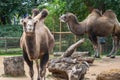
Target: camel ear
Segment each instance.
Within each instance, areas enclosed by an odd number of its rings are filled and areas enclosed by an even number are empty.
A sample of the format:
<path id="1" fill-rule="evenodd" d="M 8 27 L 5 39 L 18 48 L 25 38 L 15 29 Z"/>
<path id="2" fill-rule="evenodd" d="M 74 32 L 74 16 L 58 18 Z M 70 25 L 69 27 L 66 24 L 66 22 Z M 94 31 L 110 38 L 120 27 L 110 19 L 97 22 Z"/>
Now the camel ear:
<path id="1" fill-rule="evenodd" d="M 45 19 L 48 14 L 48 10 L 47 9 L 43 9 L 38 15 L 33 18 L 35 20 L 41 20 Z"/>
<path id="2" fill-rule="evenodd" d="M 25 26 L 26 25 L 26 21 L 23 19 L 21 19 L 20 22 L 21 25 Z"/>
<path id="3" fill-rule="evenodd" d="M 22 25 L 24 20 L 22 19 L 20 19 L 20 25 Z"/>
<path id="4" fill-rule="evenodd" d="M 39 22 L 39 20 L 35 20 L 34 22 L 34 26 L 36 26 L 37 22 Z"/>
<path id="5" fill-rule="evenodd" d="M 48 10 L 47 9 L 43 9 L 41 12 L 41 15 L 40 20 L 46 18 L 48 14 Z"/>

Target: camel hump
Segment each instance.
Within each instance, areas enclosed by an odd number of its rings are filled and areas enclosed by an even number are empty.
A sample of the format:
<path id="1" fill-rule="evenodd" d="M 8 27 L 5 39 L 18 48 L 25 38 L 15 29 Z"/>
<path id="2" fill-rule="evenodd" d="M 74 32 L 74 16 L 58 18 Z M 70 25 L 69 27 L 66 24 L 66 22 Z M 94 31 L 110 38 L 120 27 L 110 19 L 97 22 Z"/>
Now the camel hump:
<path id="1" fill-rule="evenodd" d="M 102 12 L 101 11 L 97 9 L 93 9 L 92 12 L 94 12 L 101 16 L 102 16 Z"/>
<path id="2" fill-rule="evenodd" d="M 106 10 L 103 15 L 104 16 L 109 17 L 107 18 L 115 19 L 116 18 L 116 14 L 111 10 Z"/>

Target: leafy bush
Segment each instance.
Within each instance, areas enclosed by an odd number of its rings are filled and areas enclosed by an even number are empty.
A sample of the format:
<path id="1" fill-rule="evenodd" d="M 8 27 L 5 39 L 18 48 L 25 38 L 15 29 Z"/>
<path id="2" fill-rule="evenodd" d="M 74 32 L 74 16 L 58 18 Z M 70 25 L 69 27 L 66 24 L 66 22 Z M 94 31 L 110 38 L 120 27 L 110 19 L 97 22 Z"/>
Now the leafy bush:
<path id="1" fill-rule="evenodd" d="M 22 33 L 22 27 L 19 25 L 0 25 L 0 37 L 20 37 Z"/>

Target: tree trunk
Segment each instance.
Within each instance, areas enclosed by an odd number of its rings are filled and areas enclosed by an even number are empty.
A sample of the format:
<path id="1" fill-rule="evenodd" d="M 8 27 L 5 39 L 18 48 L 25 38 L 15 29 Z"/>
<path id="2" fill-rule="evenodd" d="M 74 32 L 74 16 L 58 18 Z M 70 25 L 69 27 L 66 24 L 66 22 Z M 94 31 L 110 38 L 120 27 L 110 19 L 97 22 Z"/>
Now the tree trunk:
<path id="1" fill-rule="evenodd" d="M 3 62 L 4 66 L 4 71 L 5 75 L 8 75 L 16 77 L 21 76 L 25 76 L 24 65 L 24 61 L 22 56 L 17 56 L 15 57 L 5 57 Z"/>
<path id="2" fill-rule="evenodd" d="M 0 18 L 0 24 L 2 25 L 11 24 L 11 19 L 7 16 L 2 15 Z"/>

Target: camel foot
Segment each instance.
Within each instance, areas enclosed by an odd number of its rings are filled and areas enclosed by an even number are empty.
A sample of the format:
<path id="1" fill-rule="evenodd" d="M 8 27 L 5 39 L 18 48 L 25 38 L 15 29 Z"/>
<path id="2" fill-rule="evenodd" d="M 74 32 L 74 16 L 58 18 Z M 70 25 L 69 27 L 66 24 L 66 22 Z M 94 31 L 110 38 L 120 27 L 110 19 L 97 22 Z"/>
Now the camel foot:
<path id="1" fill-rule="evenodd" d="M 109 54 L 105 57 L 111 57 L 111 55 Z"/>
<path id="2" fill-rule="evenodd" d="M 39 80 L 45 80 L 45 77 L 40 77 L 42 78 L 38 79 Z"/>
<path id="3" fill-rule="evenodd" d="M 99 56 L 95 55 L 94 55 L 94 58 L 102 58 L 98 55 Z"/>
<path id="4" fill-rule="evenodd" d="M 40 78 L 37 78 L 37 80 L 40 80 Z"/>
<path id="5" fill-rule="evenodd" d="M 110 58 L 115 58 L 115 55 L 111 55 Z"/>

